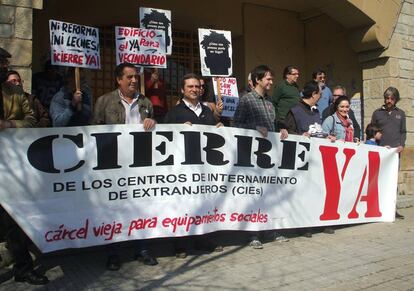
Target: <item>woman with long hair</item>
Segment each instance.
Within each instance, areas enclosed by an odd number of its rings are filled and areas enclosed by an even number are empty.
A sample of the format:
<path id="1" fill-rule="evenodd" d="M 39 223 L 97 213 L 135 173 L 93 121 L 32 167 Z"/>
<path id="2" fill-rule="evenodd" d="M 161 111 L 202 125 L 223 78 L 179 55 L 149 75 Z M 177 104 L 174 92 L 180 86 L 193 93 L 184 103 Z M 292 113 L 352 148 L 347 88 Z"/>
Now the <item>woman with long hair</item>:
<path id="1" fill-rule="evenodd" d="M 322 129 L 324 133 L 329 134 L 327 135 L 335 136 L 337 140 L 341 140 L 349 142 L 354 142 L 354 129 L 352 121 L 349 117 L 348 113 L 350 109 L 350 100 L 345 96 L 341 96 L 336 99 L 334 104 L 335 112 L 330 116 L 325 119 L 322 125 Z"/>

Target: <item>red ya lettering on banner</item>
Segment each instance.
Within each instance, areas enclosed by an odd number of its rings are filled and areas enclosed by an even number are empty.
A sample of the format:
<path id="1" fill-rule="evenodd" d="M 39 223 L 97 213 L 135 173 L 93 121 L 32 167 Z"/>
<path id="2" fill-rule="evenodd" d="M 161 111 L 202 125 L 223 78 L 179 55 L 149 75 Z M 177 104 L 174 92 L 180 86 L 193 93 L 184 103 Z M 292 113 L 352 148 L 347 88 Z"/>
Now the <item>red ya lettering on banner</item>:
<path id="1" fill-rule="evenodd" d="M 320 146 L 319 149 L 321 153 L 322 157 L 326 194 L 323 214 L 320 215 L 320 220 L 340 220 L 340 215 L 338 212 L 338 208 L 340 200 L 341 190 L 341 182 L 344 178 L 348 165 L 355 153 L 355 149 L 346 148 L 342 149 L 345 156 L 345 162 L 341 172 L 341 177 L 339 177 L 336 155 L 338 152 L 338 148 L 329 146 Z M 358 218 L 359 214 L 356 210 L 357 205 L 362 201 L 366 202 L 366 209 L 365 217 L 381 217 L 382 214 L 379 208 L 378 180 L 380 165 L 380 157 L 378 152 L 368 151 L 368 164 L 365 168 L 360 184 L 358 193 L 356 193 L 356 199 L 353 208 L 348 215 L 348 219 Z M 367 194 L 362 197 L 362 191 L 367 174 L 367 168 L 368 170 L 368 185 Z M 346 193 L 349 195 L 352 193 Z"/>

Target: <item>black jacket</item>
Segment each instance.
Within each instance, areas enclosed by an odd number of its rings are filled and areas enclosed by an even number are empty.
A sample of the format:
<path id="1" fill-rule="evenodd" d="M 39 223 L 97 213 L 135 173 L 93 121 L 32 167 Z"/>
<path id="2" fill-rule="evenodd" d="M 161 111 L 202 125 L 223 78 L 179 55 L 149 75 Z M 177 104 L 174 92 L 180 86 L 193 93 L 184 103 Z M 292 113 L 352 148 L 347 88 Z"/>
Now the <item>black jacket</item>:
<path id="1" fill-rule="evenodd" d="M 177 105 L 170 110 L 165 117 L 164 123 L 177 124 L 181 124 L 187 122 L 191 122 L 192 124 L 211 125 L 215 125 L 216 123 L 214 116 L 212 112 L 208 107 L 201 104 L 202 108 L 202 113 L 198 117 L 191 109 L 187 107 L 183 101 Z"/>

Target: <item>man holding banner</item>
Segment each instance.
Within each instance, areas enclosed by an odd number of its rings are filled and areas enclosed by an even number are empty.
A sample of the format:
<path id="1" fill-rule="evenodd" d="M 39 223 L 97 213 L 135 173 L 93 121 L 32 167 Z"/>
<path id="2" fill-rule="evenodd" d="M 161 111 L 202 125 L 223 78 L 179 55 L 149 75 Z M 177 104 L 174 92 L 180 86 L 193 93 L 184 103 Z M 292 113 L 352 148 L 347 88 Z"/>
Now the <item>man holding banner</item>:
<path id="1" fill-rule="evenodd" d="M 138 92 L 138 85 L 139 75 L 135 66 L 129 63 L 121 63 L 116 67 L 115 72 L 116 81 L 118 85 L 117 89 L 98 98 L 95 107 L 93 119 L 93 124 L 142 124 L 145 130 L 151 130 L 155 127 L 156 122 L 153 118 L 153 108 L 149 99 Z M 142 259 L 144 265 L 158 265 L 157 260 L 151 256 L 143 241 L 139 241 L 137 245 L 138 251 L 137 257 Z M 120 269 L 120 261 L 118 251 L 118 247 L 113 246 L 109 248 L 109 254 L 106 265 L 108 270 L 115 271 Z"/>
<path id="2" fill-rule="evenodd" d="M 0 47 L 0 131 L 4 129 L 13 128 L 32 127 L 35 123 L 35 119 L 33 115 L 33 111 L 30 109 L 29 102 L 21 88 L 10 83 L 6 82 L 8 67 L 8 59 L 12 57 L 8 52 Z M 47 284 L 49 282 L 47 277 L 38 273 L 34 270 L 33 261 L 28 249 L 30 241 L 26 235 L 9 214 L 5 210 L 1 205 L 0 208 L 0 220 L 2 231 L 6 233 L 5 238 L 7 243 L 7 247 L 12 254 L 15 262 L 13 269 L 15 282 L 26 282 L 30 284 L 39 285 Z"/>
<path id="3" fill-rule="evenodd" d="M 216 120 L 210 108 L 204 105 L 199 102 L 200 90 L 200 77 L 195 74 L 188 74 L 183 77 L 182 81 L 181 92 L 183 95 L 182 101 L 168 112 L 165 118 L 165 123 L 182 123 L 191 124 L 216 125 Z M 217 123 L 217 126 L 223 125 L 221 123 Z"/>
<path id="4" fill-rule="evenodd" d="M 275 118 L 276 120 L 275 110 L 272 104 L 268 99 L 268 93 L 270 90 L 273 83 L 273 72 L 267 65 L 259 65 L 251 71 L 252 90 L 242 97 L 236 110 L 234 117 L 234 123 L 235 127 L 258 130 L 266 138 L 269 132 L 275 132 Z M 251 238 L 250 246 L 256 249 L 264 248 L 257 234 L 253 234 Z M 280 138 L 283 139 L 287 138 L 288 134 L 287 129 L 280 129 Z M 276 241 L 288 241 L 285 237 L 280 235 L 274 234 Z"/>
<path id="5" fill-rule="evenodd" d="M 135 66 L 129 63 L 121 63 L 116 67 L 115 72 L 116 81 L 118 85 L 118 89 L 99 97 L 95 105 L 93 120 L 92 124 L 142 124 L 145 130 L 152 130 L 155 126 L 156 122 L 153 118 L 153 108 L 149 99 L 137 91 L 138 89 L 139 75 Z"/>
<path id="6" fill-rule="evenodd" d="M 216 120 L 213 113 L 210 108 L 202 104 L 199 99 L 201 91 L 200 90 L 200 77 L 195 74 L 191 73 L 184 76 L 183 77 L 181 85 L 181 92 L 183 95 L 182 101 L 168 112 L 165 118 L 165 123 L 184 123 L 190 125 L 194 124 L 211 125 L 215 125 L 219 127 L 224 125 L 220 122 L 216 124 Z M 174 241 L 175 254 L 177 258 L 185 258 L 187 255 L 187 249 L 188 238 L 179 238 Z M 221 251 L 223 250 L 222 246 L 218 246 L 210 242 L 209 239 L 206 239 L 202 244 L 200 239 L 195 242 L 203 248 L 209 250 Z"/>

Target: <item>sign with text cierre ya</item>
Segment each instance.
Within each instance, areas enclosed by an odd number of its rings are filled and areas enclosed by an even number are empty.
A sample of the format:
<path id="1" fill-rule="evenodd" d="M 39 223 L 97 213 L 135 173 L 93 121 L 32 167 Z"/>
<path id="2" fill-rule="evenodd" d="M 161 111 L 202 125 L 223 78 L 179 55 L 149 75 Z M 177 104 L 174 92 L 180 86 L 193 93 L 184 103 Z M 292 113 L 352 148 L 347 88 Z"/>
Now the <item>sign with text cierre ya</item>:
<path id="1" fill-rule="evenodd" d="M 220 89 L 222 98 L 223 106 L 223 111 L 221 116 L 226 117 L 233 117 L 239 102 L 239 98 L 236 78 L 220 78 Z M 217 83 L 217 78 L 212 79 L 213 83 L 214 93 L 216 97 L 216 101 L 218 95 L 216 83 Z"/>
<path id="2" fill-rule="evenodd" d="M 144 131 L 142 125 L 110 125 L 58 128 L 5 129 L 1 132 L 0 147 L 0 203 L 43 253 L 68 248 L 84 247 L 138 239 L 195 235 L 222 230 L 247 230 L 252 231 L 348 224 L 394 220 L 398 171 L 398 156 L 395 149 L 340 141 L 333 143 L 326 139 L 290 135 L 287 140 L 280 140 L 278 133 L 270 133 L 265 139 L 255 130 L 194 125 L 157 125 L 153 131 Z"/>
<path id="3" fill-rule="evenodd" d="M 171 56 L 172 50 L 172 32 L 171 11 L 167 10 L 158 9 L 152 8 L 140 7 L 139 11 L 140 19 L 140 28 L 160 30 L 164 31 L 165 35 L 166 54 Z"/>
<path id="4" fill-rule="evenodd" d="M 204 29 L 198 29 L 200 50 L 200 54 L 201 70 L 202 76 L 216 76 L 227 77 L 232 74 L 232 55 L 231 32 L 227 31 Z"/>
<path id="5" fill-rule="evenodd" d="M 100 69 L 99 29 L 97 28 L 53 20 L 49 20 L 50 39 L 51 51 L 51 61 L 53 65 L 79 67 L 93 69 Z"/>
<path id="6" fill-rule="evenodd" d="M 116 51 L 116 59 L 117 65 L 124 62 L 130 63 L 144 67 L 155 68 L 167 68 L 167 62 L 165 50 L 165 35 L 164 31 L 158 30 L 129 27 L 116 26 L 115 29 Z"/>

